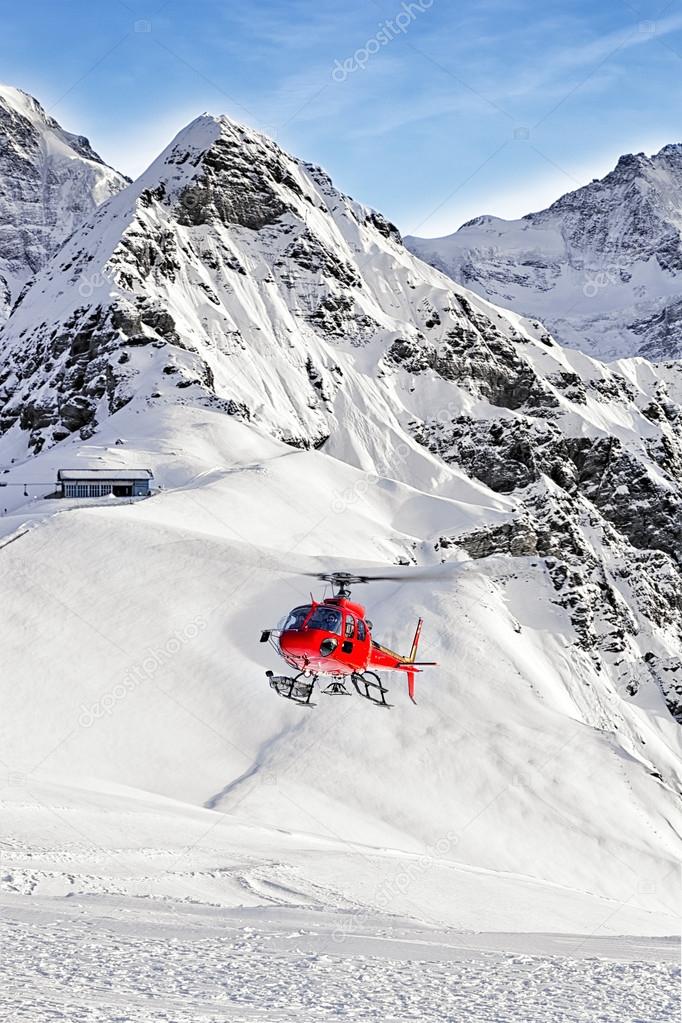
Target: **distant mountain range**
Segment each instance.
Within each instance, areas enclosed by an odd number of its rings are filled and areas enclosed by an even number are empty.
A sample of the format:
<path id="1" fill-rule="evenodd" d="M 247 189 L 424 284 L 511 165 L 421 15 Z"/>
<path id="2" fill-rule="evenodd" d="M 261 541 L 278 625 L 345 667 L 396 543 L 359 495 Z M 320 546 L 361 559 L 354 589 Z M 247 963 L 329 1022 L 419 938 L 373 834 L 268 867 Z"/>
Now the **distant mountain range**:
<path id="1" fill-rule="evenodd" d="M 411 251 L 479 294 L 527 316 L 541 318 L 559 342 L 606 359 L 637 355 L 659 361 L 682 356 L 682 144 L 671 144 L 650 158 L 643 153 L 623 156 L 610 174 L 560 198 L 547 209 L 510 222 L 491 216 L 479 216 L 448 237 L 431 239 L 408 237 L 404 241 Z"/>

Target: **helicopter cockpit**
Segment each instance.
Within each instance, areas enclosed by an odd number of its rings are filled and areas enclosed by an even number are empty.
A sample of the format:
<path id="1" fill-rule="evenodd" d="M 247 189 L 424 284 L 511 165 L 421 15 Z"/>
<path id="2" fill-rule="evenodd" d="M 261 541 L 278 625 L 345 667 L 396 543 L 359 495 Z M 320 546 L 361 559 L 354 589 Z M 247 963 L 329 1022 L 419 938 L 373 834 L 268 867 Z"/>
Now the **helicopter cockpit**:
<path id="1" fill-rule="evenodd" d="M 280 626 L 282 632 L 291 631 L 318 630 L 327 632 L 337 635 L 341 635 L 342 627 L 342 614 L 341 610 L 323 605 L 318 605 L 312 613 L 312 605 L 305 605 L 293 609 Z"/>
<path id="2" fill-rule="evenodd" d="M 308 605 L 295 608 L 283 619 L 279 622 L 278 630 L 283 631 L 300 631 L 303 627 L 305 620 L 310 613 L 312 606 Z"/>
<path id="3" fill-rule="evenodd" d="M 315 610 L 306 625 L 307 629 L 323 631 L 338 635 L 341 635 L 342 612 L 338 609 L 320 605 Z"/>

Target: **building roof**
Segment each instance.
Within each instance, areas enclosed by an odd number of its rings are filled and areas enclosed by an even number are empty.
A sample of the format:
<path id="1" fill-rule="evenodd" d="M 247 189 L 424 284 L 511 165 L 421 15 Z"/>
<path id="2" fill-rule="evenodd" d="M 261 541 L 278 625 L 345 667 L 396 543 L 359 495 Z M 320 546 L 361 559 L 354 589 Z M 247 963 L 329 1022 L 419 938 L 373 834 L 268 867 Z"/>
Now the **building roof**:
<path id="1" fill-rule="evenodd" d="M 88 468 L 84 469 L 62 469 L 58 471 L 57 477 L 60 482 L 83 481 L 126 481 L 149 480 L 153 479 L 153 472 L 149 469 L 103 468 Z"/>

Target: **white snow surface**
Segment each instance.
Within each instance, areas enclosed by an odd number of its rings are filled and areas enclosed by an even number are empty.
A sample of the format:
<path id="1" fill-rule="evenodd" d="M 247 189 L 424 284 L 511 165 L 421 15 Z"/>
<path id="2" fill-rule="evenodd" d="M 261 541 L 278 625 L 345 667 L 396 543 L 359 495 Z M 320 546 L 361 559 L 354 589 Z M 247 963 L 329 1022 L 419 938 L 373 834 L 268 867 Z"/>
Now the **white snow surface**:
<path id="1" fill-rule="evenodd" d="M 472 871 L 435 856 L 428 861 L 392 850 L 366 847 L 330 836 L 255 827 L 239 815 L 226 815 L 113 786 L 103 789 L 15 783 L 3 796 L 3 816 L 12 829 L 12 840 L 4 843 L 0 899 L 3 954 L 0 970 L 5 1018 L 24 1023 L 42 1019 L 99 1023 L 214 1020 L 249 1021 L 421 1021 L 464 1020 L 476 1023 L 528 1023 L 564 1020 L 618 1022 L 640 1020 L 676 1020 L 679 944 L 671 937 L 640 938 L 603 934 L 595 918 L 595 934 L 486 931 L 489 907 L 507 904 L 511 920 L 538 888 L 533 883 Z M 418 919 L 427 890 L 437 907 L 439 888 L 459 903 L 464 929 Z M 618 907 L 551 888 L 542 894 L 561 919 L 569 905 L 603 919 Z"/>
<path id="2" fill-rule="evenodd" d="M 370 476 L 320 452 L 294 451 L 219 413 L 181 406 L 146 423 L 131 409 L 121 410 L 92 445 L 73 440 L 15 469 L 29 479 L 68 452 L 68 462 L 149 464 L 165 489 L 138 503 L 29 501 L 2 518 L 2 620 L 3 916 L 13 980 L 5 992 L 15 1020 L 32 1020 L 39 1002 L 57 1019 L 403 1019 L 558 1020 L 568 997 L 576 1019 L 638 1020 L 646 1003 L 657 1020 L 673 1019 L 679 871 L 679 732 L 653 685 L 633 700 L 604 680 L 577 650 L 568 614 L 551 604 L 548 582 L 538 559 L 459 560 L 442 566 L 435 582 L 378 585 L 365 594 L 379 639 L 403 647 L 418 614 L 426 616 L 423 655 L 440 663 L 419 677 L 416 708 L 395 680 L 389 713 L 354 699 L 319 698 L 313 711 L 291 706 L 268 689 L 263 668 L 279 668 L 274 652 L 258 643 L 259 630 L 308 597 L 309 583 L 298 572 L 389 564 L 417 544 L 426 563 L 433 524 L 496 521 L 504 511 L 504 498 L 473 507 L 467 501 Z M 339 513 L 333 497 L 361 481 L 354 504 Z"/>

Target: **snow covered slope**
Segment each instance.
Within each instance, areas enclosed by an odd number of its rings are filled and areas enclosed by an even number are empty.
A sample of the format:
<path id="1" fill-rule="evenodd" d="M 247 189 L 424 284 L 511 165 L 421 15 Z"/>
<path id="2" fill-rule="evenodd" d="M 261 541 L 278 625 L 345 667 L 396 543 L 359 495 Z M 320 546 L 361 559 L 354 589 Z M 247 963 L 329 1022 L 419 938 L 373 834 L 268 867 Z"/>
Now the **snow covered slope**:
<path id="1" fill-rule="evenodd" d="M 527 928 L 535 924 L 536 882 L 469 870 L 435 856 L 430 859 L 341 842 L 333 837 L 260 828 L 239 818 L 110 785 L 105 793 L 85 786 L 33 785 L 29 790 L 16 784 L 3 799 L 5 834 L 0 900 L 3 953 L 0 969 L 4 1011 L 15 1023 L 35 1023 L 36 1019 L 195 1023 L 206 1021 L 305 1023 L 471 1020 L 534 1023 L 568 1019 L 585 1023 L 677 1022 L 679 1014 L 679 942 L 671 937 L 629 937 L 605 932 L 598 925 L 608 914 L 619 927 L 647 929 L 646 913 L 554 886 L 543 891 L 557 924 L 593 920 L 594 933 L 485 933 L 490 920 L 523 918 Z M 415 904 L 430 888 L 432 901 L 473 922 L 466 930 L 414 920 Z M 363 887 L 374 896 L 373 908 L 358 909 Z"/>
<path id="2" fill-rule="evenodd" d="M 476 218 L 448 237 L 431 239 L 408 237 L 405 243 L 414 253 L 483 296 L 524 314 L 542 319 L 560 342 L 602 358 L 641 355 L 657 360 L 682 356 L 682 144 L 671 144 L 649 158 L 644 153 L 624 156 L 607 176 L 560 198 L 549 208 L 512 222 L 489 216 Z"/>
<path id="3" fill-rule="evenodd" d="M 294 451 L 217 412 L 181 407 L 161 413 L 147 438 L 130 409 L 113 416 L 94 446 L 68 441 L 62 459 L 150 464 L 169 489 L 137 505 L 65 509 L 57 502 L 38 502 L 45 518 L 1 549 L 3 675 L 0 738 L 9 784 L 37 795 L 44 781 L 89 782 L 95 807 L 107 782 L 122 784 L 238 816 L 252 825 L 317 834 L 354 857 L 348 876 L 329 853 L 294 854 L 286 836 L 259 847 L 259 884 L 293 889 L 329 908 L 381 909 L 459 928 L 656 933 L 673 933 L 679 841 L 680 734 L 652 678 L 642 676 L 637 694 L 629 692 L 630 651 L 596 657 L 585 649 L 574 606 L 562 607 L 547 560 L 534 554 L 473 559 L 453 550 L 438 579 L 427 584 L 381 584 L 366 594 L 379 638 L 403 646 L 418 613 L 426 617 L 425 653 L 441 665 L 420 678 L 417 709 L 394 682 L 392 712 L 385 714 L 359 700 L 320 697 L 310 713 L 276 698 L 262 673 L 277 657 L 258 642 L 259 630 L 306 597 L 309 581 L 296 574 L 324 567 L 386 565 L 407 554 L 437 565 L 443 528 L 503 523 L 511 501 L 491 494 L 472 510 L 466 488 L 459 500 L 374 478 L 317 451 Z M 207 875 L 204 900 L 233 898 L 238 864 L 227 864 L 216 885 Z M 405 888 L 400 879 L 384 893 L 385 857 L 399 861 L 387 877 L 402 877 L 405 857 L 416 857 Z M 32 866 L 14 861 L 13 888 L 31 884 Z M 47 452 L 15 472 L 47 470 Z M 337 495 L 355 490 L 356 501 L 340 511 Z M 88 892 L 87 869 L 70 890 Z M 85 835 L 105 842 L 94 822 Z"/>
<path id="4" fill-rule="evenodd" d="M 3 798 L 4 842 L 0 898 L 3 953 L 0 971 L 5 1012 L 17 1023 L 35 1023 L 36 1019 L 195 1023 L 206 1021 L 313 1023 L 464 1020 L 545 1023 L 549 1020 L 677 1023 L 679 1012 L 679 943 L 672 937 L 623 937 L 598 927 L 607 915 L 619 927 L 647 929 L 646 913 L 554 886 L 543 891 L 557 924 L 593 920 L 593 933 L 484 933 L 491 920 L 525 919 L 526 928 L 534 926 L 537 882 L 462 868 L 437 856 L 429 858 L 342 842 L 333 837 L 260 828 L 242 819 L 109 785 L 105 794 L 83 784 L 71 787 L 32 784 L 29 790 L 16 784 Z M 437 913 L 459 907 L 460 919 L 473 921 L 467 930 L 414 920 L 415 903 L 429 892 Z M 364 888 L 372 906 L 358 911 Z"/>
<path id="5" fill-rule="evenodd" d="M 376 911 L 383 857 L 437 856 L 445 865 L 408 874 L 410 893 L 392 892 L 397 912 L 462 928 L 481 918 L 491 928 L 671 933 L 680 842 L 682 656 L 680 551 L 682 374 L 677 364 L 656 368 L 641 358 L 608 366 L 558 346 L 542 325 L 493 306 L 414 258 L 385 219 L 336 191 L 325 174 L 231 120 L 203 115 L 181 133 L 141 179 L 105 203 L 43 269 L 4 327 L 0 396 L 1 590 L 3 607 L 0 747 L 22 784 L 89 779 L 98 793 L 114 782 L 247 819 L 251 825 L 320 835 L 361 850 L 352 882 L 338 892 L 337 859 L 313 853 L 296 862 L 306 898 Z M 417 615 L 426 617 L 425 653 L 441 665 L 420 680 L 418 709 L 397 693 L 390 716 L 354 700 L 323 699 L 311 715 L 276 698 L 261 674 L 276 663 L 257 635 L 308 594 L 302 571 L 399 563 L 441 565 L 430 584 L 383 584 L 367 595 L 378 637 L 401 648 Z M 58 467 L 151 466 L 161 492 L 136 505 L 48 500 Z M 276 840 L 258 881 L 269 893 L 290 885 L 293 860 Z"/>
<path id="6" fill-rule="evenodd" d="M 105 164 L 92 149 L 87 139 L 67 132 L 29 95 L 13 87 L 0 85 L 0 321 L 5 319 L 22 289 L 74 228 L 89 216 L 99 204 L 124 187 L 126 180 Z"/>
<path id="7" fill-rule="evenodd" d="M 452 527 L 437 539 L 441 550 L 463 546 L 477 556 L 510 551 L 575 559 L 582 576 L 555 568 L 555 587 L 569 604 L 578 578 L 585 601 L 584 645 L 647 658 L 634 674 L 655 674 L 677 714 L 682 700 L 679 676 L 679 554 L 682 537 L 682 468 L 680 364 L 658 369 L 640 359 L 608 366 L 557 345 L 539 322 L 525 320 L 477 298 L 409 254 L 384 218 L 337 192 L 323 172 L 287 155 L 275 143 L 229 120 L 203 115 L 182 131 L 140 180 L 110 200 L 70 238 L 17 307 L 4 328 L 5 367 L 0 373 L 2 450 L 22 458 L 75 434 L 85 441 L 122 408 L 155 424 L 164 409 L 188 406 L 217 410 L 297 448 L 318 448 L 359 468 L 430 492 L 435 487 L 475 505 L 486 491 L 518 495 L 516 521 L 495 532 L 464 541 Z M 624 609 L 617 594 L 624 571 L 632 574 L 633 614 Z M 640 650 L 641 614 L 662 638 Z M 353 490 L 339 498 L 341 505 L 354 502 Z"/>

